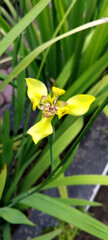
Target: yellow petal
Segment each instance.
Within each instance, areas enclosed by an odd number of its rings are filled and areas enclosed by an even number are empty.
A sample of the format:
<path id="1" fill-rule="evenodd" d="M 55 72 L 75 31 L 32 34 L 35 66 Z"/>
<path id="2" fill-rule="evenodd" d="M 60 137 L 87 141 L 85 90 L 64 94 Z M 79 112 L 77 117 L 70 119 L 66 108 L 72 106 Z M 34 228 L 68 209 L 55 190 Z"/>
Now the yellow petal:
<path id="1" fill-rule="evenodd" d="M 63 106 L 65 107 L 62 107 L 57 110 L 57 114 L 59 119 L 63 116 L 69 112 L 69 110 L 68 106 Z"/>
<path id="2" fill-rule="evenodd" d="M 49 135 L 53 133 L 53 128 L 51 124 L 51 122 L 52 118 L 41 117 L 43 118 L 36 124 L 29 129 L 27 133 L 31 135 L 34 142 L 36 144 L 42 139 Z"/>
<path id="3" fill-rule="evenodd" d="M 34 105 L 33 108 L 34 109 L 37 107 L 40 102 L 42 96 L 47 96 L 47 89 L 45 85 L 45 84 L 38 80 L 30 78 L 26 78 L 26 81 L 28 89 L 28 96 Z"/>
<path id="4" fill-rule="evenodd" d="M 68 113 L 68 114 L 76 116 L 79 116 L 84 114 L 88 111 L 91 104 L 95 99 L 95 97 L 90 95 L 82 94 L 78 95 L 77 95 L 73 97 L 72 97 L 67 101 L 69 110 Z"/>
<path id="5" fill-rule="evenodd" d="M 65 92 L 65 90 L 59 88 L 53 87 L 52 86 L 52 91 L 56 97 L 58 97 L 64 94 Z"/>

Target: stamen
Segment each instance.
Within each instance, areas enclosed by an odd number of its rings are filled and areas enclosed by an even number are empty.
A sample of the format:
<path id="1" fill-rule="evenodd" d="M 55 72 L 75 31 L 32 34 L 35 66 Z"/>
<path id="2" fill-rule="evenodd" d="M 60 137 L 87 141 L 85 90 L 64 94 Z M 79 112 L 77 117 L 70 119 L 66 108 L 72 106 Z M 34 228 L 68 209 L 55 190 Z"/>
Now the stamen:
<path id="1" fill-rule="evenodd" d="M 55 114 L 57 114 L 57 112 L 60 106 L 59 106 L 57 102 L 58 98 L 58 96 L 54 96 L 52 99 L 50 95 L 46 96 L 42 96 L 41 101 L 38 107 L 39 109 L 43 110 L 43 116 L 48 118 L 50 117 L 54 117 Z M 67 105 L 68 104 L 62 101 L 59 101 L 59 104 L 63 106 Z"/>

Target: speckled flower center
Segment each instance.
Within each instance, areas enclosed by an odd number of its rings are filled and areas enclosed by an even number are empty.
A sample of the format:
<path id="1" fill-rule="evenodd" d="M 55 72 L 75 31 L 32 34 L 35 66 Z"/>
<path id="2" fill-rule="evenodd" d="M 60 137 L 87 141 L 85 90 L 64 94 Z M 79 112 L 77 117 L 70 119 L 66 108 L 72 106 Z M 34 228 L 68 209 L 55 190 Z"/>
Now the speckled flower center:
<path id="1" fill-rule="evenodd" d="M 58 98 L 59 97 L 55 97 L 51 98 L 50 96 L 42 96 L 40 103 L 38 107 L 40 109 L 44 112 L 42 112 L 43 117 L 48 117 L 46 118 L 51 117 L 53 117 L 56 113 L 57 115 L 57 111 L 59 108 L 59 106 L 57 102 Z M 65 106 L 68 104 L 64 102 L 63 103 L 62 101 L 62 105 Z"/>

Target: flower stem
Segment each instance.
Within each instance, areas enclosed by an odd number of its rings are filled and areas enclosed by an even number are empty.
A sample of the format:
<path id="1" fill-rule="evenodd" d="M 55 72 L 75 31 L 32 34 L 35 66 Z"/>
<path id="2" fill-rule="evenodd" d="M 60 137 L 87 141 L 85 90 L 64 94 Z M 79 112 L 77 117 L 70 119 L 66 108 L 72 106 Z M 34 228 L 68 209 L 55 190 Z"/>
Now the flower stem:
<path id="1" fill-rule="evenodd" d="M 52 172 L 54 168 L 53 157 L 53 146 L 52 148 L 53 144 L 50 144 L 50 153 L 51 165 L 51 172 Z"/>
<path id="2" fill-rule="evenodd" d="M 54 168 L 53 154 L 53 143 L 54 135 L 55 131 L 53 127 L 53 132 L 50 136 L 49 134 L 48 141 L 50 150 L 50 154 L 51 168 L 51 174 L 53 172 Z"/>

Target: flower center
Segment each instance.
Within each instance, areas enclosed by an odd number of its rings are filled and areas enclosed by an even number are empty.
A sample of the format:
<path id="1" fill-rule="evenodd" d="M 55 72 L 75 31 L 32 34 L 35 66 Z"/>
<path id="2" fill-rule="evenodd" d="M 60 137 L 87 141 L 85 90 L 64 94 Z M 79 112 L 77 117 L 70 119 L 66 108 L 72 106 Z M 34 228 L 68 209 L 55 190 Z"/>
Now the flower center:
<path id="1" fill-rule="evenodd" d="M 65 111 L 65 108 L 68 104 L 66 102 L 60 101 L 56 101 L 59 99 L 57 98 L 59 97 L 55 96 L 51 98 L 51 96 L 49 95 L 47 96 L 42 96 L 40 103 L 38 106 L 38 108 L 42 110 L 43 111 L 42 113 L 43 117 L 48 117 L 46 118 L 53 117 L 54 117 L 55 114 L 59 115 L 58 114 L 58 110 L 61 109 L 61 111 Z"/>
<path id="2" fill-rule="evenodd" d="M 47 117 L 52 117 L 56 114 L 57 114 L 58 107 L 57 106 L 57 99 L 59 98 L 55 98 L 53 97 L 52 99 L 50 95 L 47 96 L 42 96 L 40 103 L 38 107 L 39 109 L 43 110 L 43 116 L 49 118 Z"/>

